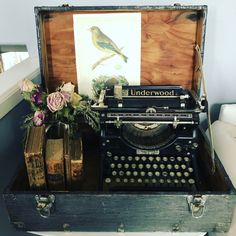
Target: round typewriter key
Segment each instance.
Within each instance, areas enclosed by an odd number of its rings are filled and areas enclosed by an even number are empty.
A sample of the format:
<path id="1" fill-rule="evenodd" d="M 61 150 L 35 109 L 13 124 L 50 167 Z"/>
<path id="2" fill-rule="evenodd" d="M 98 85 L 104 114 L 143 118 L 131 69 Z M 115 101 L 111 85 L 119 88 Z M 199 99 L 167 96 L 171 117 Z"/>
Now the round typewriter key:
<path id="1" fill-rule="evenodd" d="M 120 178 L 116 178 L 115 181 L 116 183 L 120 183 L 121 179 L 120 181 Z"/>
<path id="2" fill-rule="evenodd" d="M 128 159 L 130 161 L 132 161 L 133 157 L 132 156 L 128 156 L 127 160 Z"/>
<path id="3" fill-rule="evenodd" d="M 182 173 L 181 172 L 177 172 L 176 175 L 176 176 L 181 177 L 182 175 Z"/>
<path id="4" fill-rule="evenodd" d="M 126 178 L 124 178 L 123 181 L 124 183 L 128 183 L 128 179 Z"/>
<path id="5" fill-rule="evenodd" d="M 180 167 L 178 164 L 175 164 L 174 167 L 177 171 Z"/>
<path id="6" fill-rule="evenodd" d="M 165 169 L 165 165 L 164 164 L 160 164 L 160 168 L 163 169 Z"/>
<path id="7" fill-rule="evenodd" d="M 149 183 L 149 179 L 145 179 L 144 181 L 145 183 Z"/>
<path id="8" fill-rule="evenodd" d="M 120 163 L 118 163 L 117 166 L 117 168 L 121 169 L 122 168 L 122 164 Z"/>
<path id="9" fill-rule="evenodd" d="M 124 171 L 119 171 L 119 175 L 122 176 L 124 175 Z"/>
<path id="10" fill-rule="evenodd" d="M 189 162 L 190 160 L 190 158 L 188 157 L 184 157 L 184 161 Z"/>
<path id="11" fill-rule="evenodd" d="M 169 160 L 168 159 L 167 157 L 163 157 L 163 161 L 165 162 Z"/>
<path id="12" fill-rule="evenodd" d="M 178 179 L 174 179 L 174 183 L 177 184 L 179 183 L 179 180 Z"/>
<path id="13" fill-rule="evenodd" d="M 178 156 L 177 159 L 180 163 L 183 159 L 182 157 Z"/>
<path id="14" fill-rule="evenodd" d="M 132 165 L 131 163 L 131 168 L 135 169 L 137 165 L 134 163 Z"/>
<path id="15" fill-rule="evenodd" d="M 176 176 L 175 175 L 175 173 L 173 172 L 171 172 L 168 174 L 172 177 Z"/>
<path id="16" fill-rule="evenodd" d="M 140 157 L 139 156 L 135 156 L 135 159 L 134 157 L 135 161 L 139 161 L 140 159 Z"/>
<path id="17" fill-rule="evenodd" d="M 153 176 L 153 173 L 149 171 L 147 174 L 150 178 L 151 177 Z"/>
<path id="18" fill-rule="evenodd" d="M 107 152 L 107 156 L 110 157 L 112 156 L 112 153 L 108 151 Z"/>
<path id="19" fill-rule="evenodd" d="M 149 169 L 151 168 L 151 165 L 150 164 L 146 164 L 146 168 Z"/>
<path id="20" fill-rule="evenodd" d="M 169 184 L 171 184 L 172 180 L 171 182 L 171 179 L 166 179 L 166 182 Z"/>
<path id="21" fill-rule="evenodd" d="M 162 174 L 163 177 L 167 177 L 168 176 L 168 172 L 164 171 Z"/>
<path id="22" fill-rule="evenodd" d="M 141 171 L 140 174 L 141 176 L 145 176 L 146 173 L 143 171 Z"/>
<path id="23" fill-rule="evenodd" d="M 129 168 L 129 164 L 127 163 L 125 163 L 124 166 L 125 169 L 128 169 Z"/>
<path id="24" fill-rule="evenodd" d="M 115 164 L 113 163 L 111 163 L 110 166 L 111 168 L 115 168 Z"/>
<path id="25" fill-rule="evenodd" d="M 118 159 L 119 161 L 119 157 L 118 156 L 114 156 L 113 159 L 117 161 Z"/>
<path id="26" fill-rule="evenodd" d="M 150 162 L 151 160 L 151 163 L 154 159 L 154 157 L 150 156 L 148 158 Z"/>
<path id="27" fill-rule="evenodd" d="M 120 158 L 123 162 L 125 160 L 125 156 L 121 156 Z"/>
<path id="28" fill-rule="evenodd" d="M 143 169 L 144 165 L 143 164 L 139 164 L 138 167 L 139 169 Z"/>
<path id="29" fill-rule="evenodd" d="M 158 162 L 162 159 L 158 156 L 156 158 L 157 163 Z"/>
<path id="30" fill-rule="evenodd" d="M 131 174 L 131 172 L 130 171 L 126 171 L 126 176 L 130 176 Z"/>
<path id="31" fill-rule="evenodd" d="M 138 174 L 137 170 L 136 172 L 135 170 L 133 173 L 133 176 L 137 176 Z"/>
<path id="32" fill-rule="evenodd" d="M 154 164 L 152 165 L 153 169 L 157 169 L 158 167 L 158 165 L 156 164 Z"/>
<path id="33" fill-rule="evenodd" d="M 183 170 L 186 169 L 186 165 L 184 164 L 182 164 L 181 167 Z"/>
<path id="34" fill-rule="evenodd" d="M 135 179 L 133 178 L 131 178 L 130 181 L 130 183 L 135 183 Z"/>
<path id="35" fill-rule="evenodd" d="M 165 182 L 165 180 L 163 179 L 161 179 L 158 181 L 162 184 L 166 183 Z"/>
<path id="36" fill-rule="evenodd" d="M 138 183 L 142 183 L 142 179 L 140 177 L 137 181 Z"/>
<path id="37" fill-rule="evenodd" d="M 105 181 L 107 183 L 111 183 L 111 179 L 110 178 L 106 178 Z"/>
<path id="38" fill-rule="evenodd" d="M 186 183 L 186 180 L 185 179 L 181 179 L 181 183 L 184 184 Z"/>
<path id="39" fill-rule="evenodd" d="M 115 176 L 117 175 L 117 172 L 116 171 L 112 171 L 112 175 Z"/>
<path id="40" fill-rule="evenodd" d="M 172 165 L 170 164 L 168 164 L 167 167 L 167 169 L 171 170 L 172 169 Z"/>
<path id="41" fill-rule="evenodd" d="M 187 177 L 189 177 L 190 173 L 189 175 L 189 172 L 184 172 L 184 176 Z"/>
<path id="42" fill-rule="evenodd" d="M 158 171 L 156 171 L 155 174 L 155 176 L 159 177 L 160 176 L 160 172 Z"/>
<path id="43" fill-rule="evenodd" d="M 193 168 L 189 167 L 188 170 L 191 174 L 193 172 Z"/>
<path id="44" fill-rule="evenodd" d="M 146 161 L 147 157 L 146 159 L 146 156 L 143 156 L 141 157 L 142 161 Z"/>
<path id="45" fill-rule="evenodd" d="M 157 180 L 155 179 L 153 179 L 151 180 L 153 184 L 157 183 Z"/>
<path id="46" fill-rule="evenodd" d="M 174 162 L 175 161 L 175 157 L 172 156 L 169 158 L 171 162 Z"/>
<path id="47" fill-rule="evenodd" d="M 188 182 L 190 184 L 195 184 L 195 180 L 193 179 L 189 179 Z"/>

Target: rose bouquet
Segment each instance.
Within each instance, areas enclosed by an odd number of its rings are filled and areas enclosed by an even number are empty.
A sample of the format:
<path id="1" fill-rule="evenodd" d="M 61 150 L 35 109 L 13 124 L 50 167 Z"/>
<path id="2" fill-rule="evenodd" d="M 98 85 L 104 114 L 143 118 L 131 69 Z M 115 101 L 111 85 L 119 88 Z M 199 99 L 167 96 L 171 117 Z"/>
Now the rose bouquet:
<path id="1" fill-rule="evenodd" d="M 79 94 L 74 91 L 75 87 L 72 83 L 63 83 L 56 91 L 51 93 L 47 93 L 38 85 L 29 80 L 24 80 L 19 83 L 20 88 L 23 98 L 29 102 L 31 106 L 32 113 L 26 116 L 23 127 L 36 126 L 40 126 L 44 124 L 48 125 L 52 125 L 56 123 L 61 122 L 66 124 L 70 126 L 71 130 L 75 133 L 78 127 L 78 123 L 81 118 L 90 125 L 96 132 L 99 128 L 99 117 L 97 113 L 91 110 L 91 100 L 89 97 L 85 96 Z"/>

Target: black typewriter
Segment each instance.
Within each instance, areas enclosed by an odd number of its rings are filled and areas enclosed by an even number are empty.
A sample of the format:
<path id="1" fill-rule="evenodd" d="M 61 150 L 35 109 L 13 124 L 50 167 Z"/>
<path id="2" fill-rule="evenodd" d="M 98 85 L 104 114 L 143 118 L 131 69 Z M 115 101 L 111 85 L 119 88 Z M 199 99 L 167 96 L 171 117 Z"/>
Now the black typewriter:
<path id="1" fill-rule="evenodd" d="M 118 85 L 106 90 L 102 90 L 99 97 L 98 102 L 93 108 L 100 112 L 101 135 L 102 173 L 101 181 L 103 190 L 112 191 L 121 191 L 125 190 L 144 191 L 156 190 L 171 191 L 193 191 L 198 189 L 198 184 L 200 180 L 199 172 L 197 168 L 197 160 L 199 153 L 198 147 L 199 143 L 198 127 L 199 123 L 199 113 L 206 111 L 206 102 L 204 97 L 199 99 L 194 94 L 180 86 L 120 86 Z"/>

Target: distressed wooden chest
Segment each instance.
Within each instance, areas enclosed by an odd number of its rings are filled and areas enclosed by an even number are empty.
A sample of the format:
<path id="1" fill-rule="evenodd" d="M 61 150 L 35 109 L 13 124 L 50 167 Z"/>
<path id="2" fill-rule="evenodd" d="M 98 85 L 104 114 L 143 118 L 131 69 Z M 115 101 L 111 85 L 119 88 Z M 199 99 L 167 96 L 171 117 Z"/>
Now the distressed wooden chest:
<path id="1" fill-rule="evenodd" d="M 76 191 L 32 191 L 29 187 L 25 167 L 18 172 L 3 194 L 11 222 L 18 230 L 37 231 L 103 231 L 134 232 L 177 231 L 225 232 L 230 228 L 235 201 L 235 190 L 217 156 L 215 160 L 216 170 L 213 174 L 209 143 L 201 130 L 200 156 L 198 163 L 198 168 L 204 176 L 204 180 L 199 190 L 191 192 L 155 191 L 138 191 L 106 192 L 99 188 L 100 163 L 99 136 L 85 126 L 82 129 L 84 145 L 85 174 L 84 181 L 80 189 Z M 80 60 L 80 57 L 76 58 L 73 22 L 73 14 L 85 15 L 92 14 L 139 13 L 141 21 L 141 51 L 140 72 L 141 84 L 151 84 L 182 85 L 184 88 L 198 92 L 200 80 L 199 67 L 195 49 L 196 44 L 200 47 L 203 54 L 207 10 L 207 6 L 183 6 L 178 5 L 174 6 L 86 7 L 39 7 L 35 8 L 42 80 L 46 89 L 53 91 L 62 81 L 77 84 L 76 60 Z M 124 33 L 124 37 L 129 37 L 133 30 Z"/>

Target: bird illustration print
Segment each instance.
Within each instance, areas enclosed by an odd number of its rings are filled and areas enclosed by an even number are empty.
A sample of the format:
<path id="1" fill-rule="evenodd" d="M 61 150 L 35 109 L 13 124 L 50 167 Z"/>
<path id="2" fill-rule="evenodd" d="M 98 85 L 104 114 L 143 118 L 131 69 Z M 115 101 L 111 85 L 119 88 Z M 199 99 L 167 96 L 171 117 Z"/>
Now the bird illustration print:
<path id="1" fill-rule="evenodd" d="M 109 53 L 109 57 L 101 59 L 103 61 L 110 58 L 111 56 L 118 55 L 122 58 L 123 61 L 127 63 L 128 57 L 123 54 L 121 50 L 123 49 L 121 48 L 120 48 L 105 34 L 101 31 L 99 27 L 95 26 L 92 26 L 89 30 L 91 31 L 92 37 L 92 41 L 95 47 L 101 51 L 108 53 Z"/>

